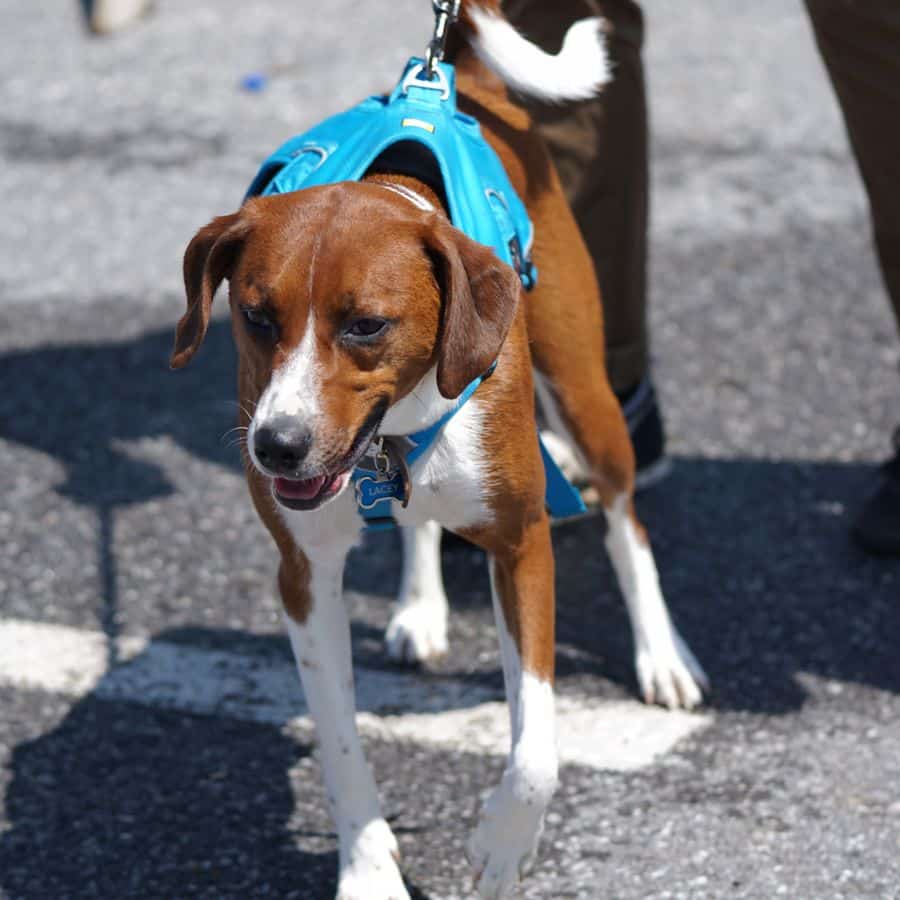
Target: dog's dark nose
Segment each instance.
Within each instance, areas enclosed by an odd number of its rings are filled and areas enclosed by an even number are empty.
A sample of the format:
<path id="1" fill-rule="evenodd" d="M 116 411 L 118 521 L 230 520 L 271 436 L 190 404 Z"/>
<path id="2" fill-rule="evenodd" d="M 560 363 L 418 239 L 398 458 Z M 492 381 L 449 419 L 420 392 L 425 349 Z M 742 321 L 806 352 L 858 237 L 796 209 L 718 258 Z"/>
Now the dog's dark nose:
<path id="1" fill-rule="evenodd" d="M 270 421 L 256 429 L 253 444 L 254 453 L 261 464 L 274 473 L 289 475 L 295 474 L 309 452 L 312 442 L 312 433 L 308 428 L 288 418 L 277 418 Z"/>

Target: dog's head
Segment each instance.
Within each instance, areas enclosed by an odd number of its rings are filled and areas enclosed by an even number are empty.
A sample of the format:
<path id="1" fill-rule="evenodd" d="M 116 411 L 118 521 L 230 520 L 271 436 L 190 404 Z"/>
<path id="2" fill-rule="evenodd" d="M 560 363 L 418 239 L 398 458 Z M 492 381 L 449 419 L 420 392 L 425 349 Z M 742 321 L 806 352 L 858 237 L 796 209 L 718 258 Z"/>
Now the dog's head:
<path id="1" fill-rule="evenodd" d="M 213 295 L 223 279 L 229 280 L 233 330 L 240 360 L 242 407 L 248 417 L 247 448 L 253 465 L 272 481 L 276 500 L 293 509 L 313 509 L 341 493 L 389 408 L 409 394 L 433 367 L 440 394 L 453 399 L 496 359 L 514 316 L 520 290 L 517 275 L 490 250 L 455 230 L 441 213 L 425 210 L 378 184 L 344 183 L 249 201 L 236 213 L 215 219 L 197 233 L 186 250 L 183 266 L 188 308 L 178 325 L 171 365 L 178 369 L 189 362 L 202 342 L 208 326 Z"/>

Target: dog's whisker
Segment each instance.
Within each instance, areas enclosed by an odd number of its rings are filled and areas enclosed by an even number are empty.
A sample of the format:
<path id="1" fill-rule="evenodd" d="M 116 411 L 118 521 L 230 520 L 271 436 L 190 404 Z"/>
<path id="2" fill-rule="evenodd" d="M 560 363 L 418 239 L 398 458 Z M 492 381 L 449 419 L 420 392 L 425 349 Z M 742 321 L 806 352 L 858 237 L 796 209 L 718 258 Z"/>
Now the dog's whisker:
<path id="1" fill-rule="evenodd" d="M 227 447 L 231 447 L 241 442 L 246 442 L 247 437 L 248 427 L 237 425 L 225 432 L 220 438 L 220 442 Z"/>
<path id="2" fill-rule="evenodd" d="M 253 412 L 248 408 L 246 404 L 251 404 L 254 411 L 258 406 L 258 401 L 249 400 L 242 402 L 231 400 L 227 401 L 228 405 L 232 406 L 245 415 L 249 419 L 253 419 Z"/>

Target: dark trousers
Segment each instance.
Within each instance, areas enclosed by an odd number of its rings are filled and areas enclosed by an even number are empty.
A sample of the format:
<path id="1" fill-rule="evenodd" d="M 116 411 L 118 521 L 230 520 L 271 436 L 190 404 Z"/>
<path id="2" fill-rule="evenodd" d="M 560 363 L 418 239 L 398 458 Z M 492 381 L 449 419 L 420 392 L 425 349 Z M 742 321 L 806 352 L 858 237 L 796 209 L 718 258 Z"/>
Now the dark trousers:
<path id="1" fill-rule="evenodd" d="M 567 28 L 577 19 L 600 14 L 607 22 L 608 52 L 613 63 L 614 79 L 595 100 L 558 107 L 535 106 L 532 111 L 549 146 L 571 204 L 595 264 L 603 296 L 609 373 L 614 388 L 621 391 L 633 385 L 648 371 L 649 345 L 646 312 L 646 275 L 648 204 L 648 123 L 642 57 L 644 23 L 641 8 L 632 0 L 511 0 L 503 5 L 508 17 L 523 33 L 550 52 L 558 51 Z M 850 140 L 868 193 L 876 245 L 888 293 L 900 324 L 900 0 L 805 0 L 815 36 L 841 105 Z"/>

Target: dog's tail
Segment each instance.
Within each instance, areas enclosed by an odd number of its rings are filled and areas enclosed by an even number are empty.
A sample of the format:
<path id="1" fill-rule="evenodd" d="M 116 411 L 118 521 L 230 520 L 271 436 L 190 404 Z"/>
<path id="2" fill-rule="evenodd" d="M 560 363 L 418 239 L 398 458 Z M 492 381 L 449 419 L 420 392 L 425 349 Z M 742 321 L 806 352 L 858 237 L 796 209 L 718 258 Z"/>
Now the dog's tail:
<path id="1" fill-rule="evenodd" d="M 461 0 L 461 23 L 467 28 L 469 41 L 481 60 L 513 90 L 524 95 L 550 103 L 591 98 L 610 80 L 611 74 L 602 30 L 602 18 L 589 18 L 575 22 L 568 30 L 558 55 L 550 55 L 520 34 L 503 16 L 498 0 Z"/>

